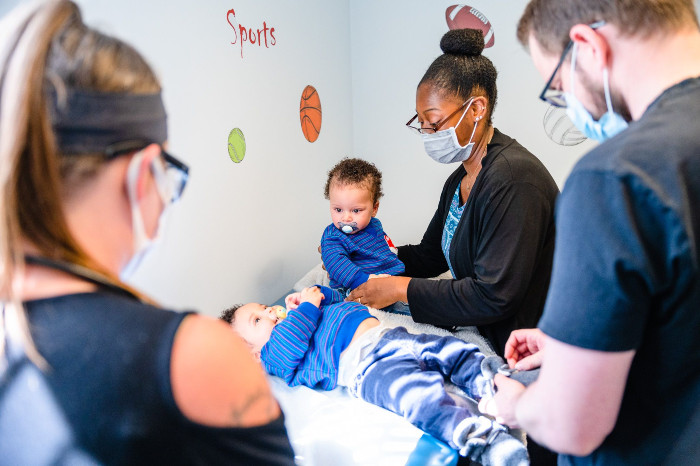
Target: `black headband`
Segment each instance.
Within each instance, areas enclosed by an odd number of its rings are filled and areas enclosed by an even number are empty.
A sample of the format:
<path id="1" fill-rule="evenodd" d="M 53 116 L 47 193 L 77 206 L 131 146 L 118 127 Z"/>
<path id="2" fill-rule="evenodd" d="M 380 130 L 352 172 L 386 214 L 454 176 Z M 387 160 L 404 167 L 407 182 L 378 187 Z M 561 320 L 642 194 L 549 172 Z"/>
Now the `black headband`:
<path id="1" fill-rule="evenodd" d="M 126 141 L 139 140 L 163 144 L 167 139 L 166 114 L 160 93 L 150 94 L 106 93 L 88 92 L 69 89 L 60 95 L 54 89 L 48 94 L 48 102 L 52 124 L 60 152 L 66 154 L 104 153 L 109 146 Z"/>

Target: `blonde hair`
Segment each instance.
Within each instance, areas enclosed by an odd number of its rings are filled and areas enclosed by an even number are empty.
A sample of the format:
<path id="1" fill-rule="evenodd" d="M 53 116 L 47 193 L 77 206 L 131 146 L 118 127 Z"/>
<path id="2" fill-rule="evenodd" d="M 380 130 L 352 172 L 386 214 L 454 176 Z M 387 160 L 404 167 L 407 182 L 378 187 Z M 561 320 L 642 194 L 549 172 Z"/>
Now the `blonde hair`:
<path id="1" fill-rule="evenodd" d="M 151 93 L 160 91 L 160 85 L 153 71 L 136 50 L 117 39 L 107 36 L 87 27 L 83 22 L 79 9 L 73 2 L 65 0 L 46 0 L 18 6 L 0 22 L 0 295 L 6 305 L 0 328 L 0 352 L 5 348 L 6 332 L 18 333 L 30 357 L 36 362 L 43 361 L 31 342 L 20 293 L 25 266 L 24 252 L 27 242 L 37 248 L 42 256 L 87 267 L 122 285 L 117 277 L 100 267 L 79 245 L 69 230 L 62 204 L 73 190 L 94 177 L 107 162 L 103 154 L 59 154 L 47 106 L 47 90 L 53 87 L 59 93 L 67 88 L 97 92 Z M 9 320 L 8 310 L 16 317 Z"/>

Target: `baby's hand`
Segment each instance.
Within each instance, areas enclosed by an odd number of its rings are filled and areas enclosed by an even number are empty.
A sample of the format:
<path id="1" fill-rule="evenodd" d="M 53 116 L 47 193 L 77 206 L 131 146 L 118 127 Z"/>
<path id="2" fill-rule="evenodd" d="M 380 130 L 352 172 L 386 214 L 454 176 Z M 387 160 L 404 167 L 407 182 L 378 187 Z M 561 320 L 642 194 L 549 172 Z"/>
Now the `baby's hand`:
<path id="1" fill-rule="evenodd" d="M 300 303 L 305 302 L 309 302 L 313 304 L 317 307 L 320 307 L 320 304 L 324 297 L 319 287 L 314 286 L 314 287 L 305 288 L 301 291 L 300 296 Z"/>
<path id="2" fill-rule="evenodd" d="M 380 278 L 384 278 L 392 276 L 389 274 L 369 274 L 369 278 L 368 279 Z"/>
<path id="3" fill-rule="evenodd" d="M 289 294 L 285 299 L 285 307 L 290 310 L 295 309 L 298 307 L 301 301 L 301 293 L 299 292 L 294 292 L 296 293 Z"/>

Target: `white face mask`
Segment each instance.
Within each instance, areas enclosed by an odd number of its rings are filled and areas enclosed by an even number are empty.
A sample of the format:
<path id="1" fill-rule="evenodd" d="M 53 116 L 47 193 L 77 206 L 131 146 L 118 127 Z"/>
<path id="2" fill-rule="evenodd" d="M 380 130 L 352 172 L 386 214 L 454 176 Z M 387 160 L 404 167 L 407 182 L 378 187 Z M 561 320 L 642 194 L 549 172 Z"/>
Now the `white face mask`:
<path id="1" fill-rule="evenodd" d="M 457 162 L 462 162 L 468 160 L 472 153 L 474 142 L 472 142 L 477 126 L 478 122 L 476 122 L 468 143 L 464 146 L 460 146 L 455 129 L 459 126 L 474 99 L 471 100 L 467 106 L 457 124 L 453 127 L 430 134 L 421 134 L 425 149 L 428 155 L 437 162 L 447 164 Z"/>
<path id="2" fill-rule="evenodd" d="M 159 240 L 164 229 L 173 193 L 168 193 L 168 188 L 167 176 L 163 167 L 159 162 L 159 158 L 155 158 L 151 164 L 156 185 L 159 194 L 164 204 L 164 208 L 159 217 L 157 227 L 153 238 L 148 237 L 140 210 L 137 193 L 137 182 L 139 170 L 145 153 L 142 151 L 134 155 L 127 170 L 127 187 L 132 219 L 132 230 L 134 242 L 134 254 L 120 273 L 120 279 L 127 280 L 136 271 L 153 247 Z"/>

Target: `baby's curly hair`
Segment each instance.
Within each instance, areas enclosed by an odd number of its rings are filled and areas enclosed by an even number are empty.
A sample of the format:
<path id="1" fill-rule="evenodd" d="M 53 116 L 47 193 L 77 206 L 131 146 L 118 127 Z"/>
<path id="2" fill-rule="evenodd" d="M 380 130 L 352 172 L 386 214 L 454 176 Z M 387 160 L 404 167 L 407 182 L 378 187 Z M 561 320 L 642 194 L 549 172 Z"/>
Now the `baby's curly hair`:
<path id="1" fill-rule="evenodd" d="M 361 185 L 370 191 L 373 203 L 377 203 L 383 195 L 381 184 L 382 180 L 382 174 L 373 163 L 357 158 L 344 158 L 329 171 L 324 191 L 325 198 L 329 200 L 329 191 L 332 183 L 338 183 L 341 185 Z"/>
<path id="2" fill-rule="evenodd" d="M 236 304 L 229 308 L 222 311 L 219 317 L 219 319 L 223 320 L 229 324 L 233 323 L 235 319 L 235 314 L 238 309 L 243 305 L 241 304 Z"/>

